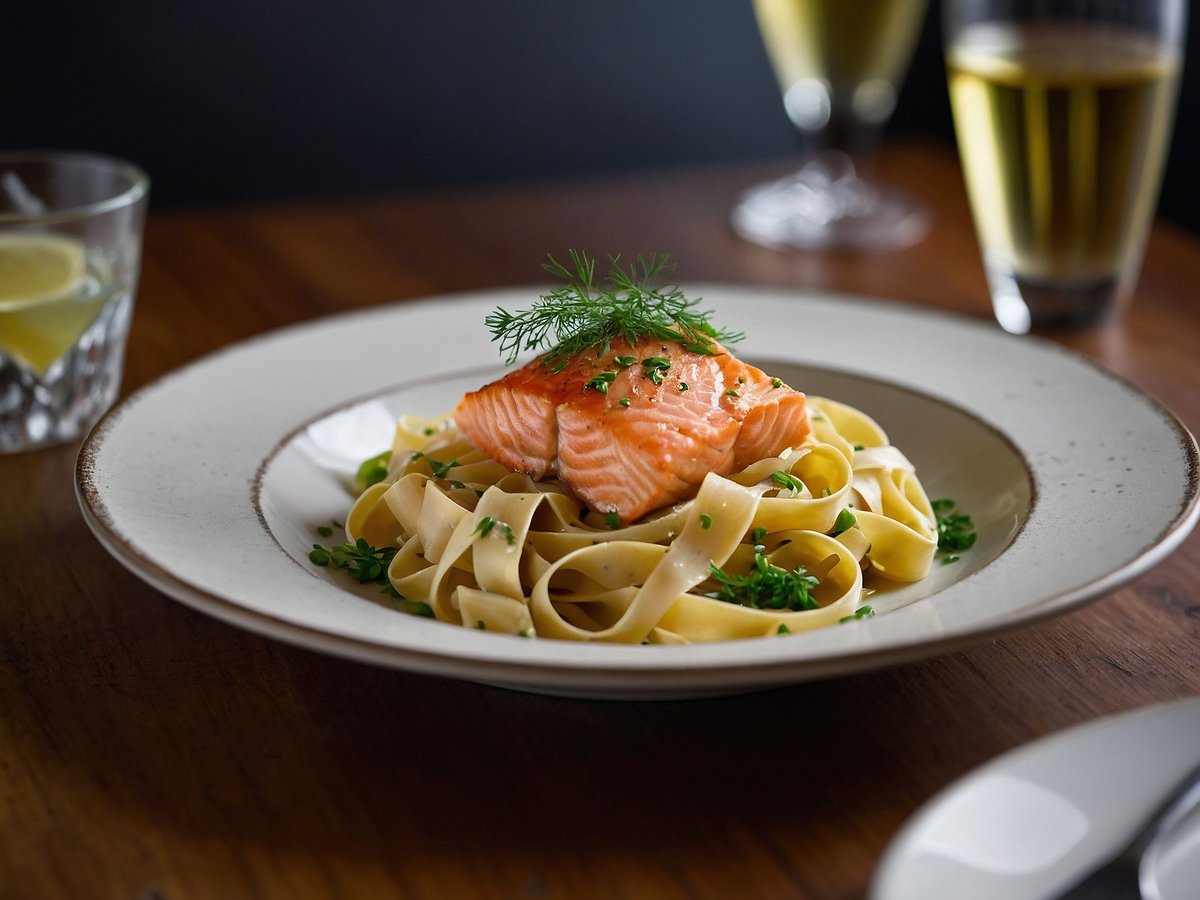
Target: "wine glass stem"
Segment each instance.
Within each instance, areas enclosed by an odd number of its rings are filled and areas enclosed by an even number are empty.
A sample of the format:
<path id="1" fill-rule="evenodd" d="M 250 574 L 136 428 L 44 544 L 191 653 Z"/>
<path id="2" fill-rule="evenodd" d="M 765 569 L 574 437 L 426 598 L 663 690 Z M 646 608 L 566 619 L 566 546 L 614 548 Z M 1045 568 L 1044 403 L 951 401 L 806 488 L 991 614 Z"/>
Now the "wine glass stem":
<path id="1" fill-rule="evenodd" d="M 839 151 L 850 159 L 855 171 L 861 176 L 873 168 L 880 144 L 881 129 L 866 123 L 851 113 L 839 113 L 834 109 L 826 126 L 818 130 L 798 129 L 804 152 L 804 157 L 808 160 L 816 159 L 832 151 Z"/>

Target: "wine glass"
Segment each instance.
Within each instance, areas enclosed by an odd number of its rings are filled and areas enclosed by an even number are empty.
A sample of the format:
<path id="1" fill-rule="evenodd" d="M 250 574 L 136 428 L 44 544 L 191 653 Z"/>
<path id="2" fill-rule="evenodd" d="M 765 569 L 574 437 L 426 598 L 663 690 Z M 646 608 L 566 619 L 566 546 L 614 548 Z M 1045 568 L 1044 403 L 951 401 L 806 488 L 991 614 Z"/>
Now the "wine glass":
<path id="1" fill-rule="evenodd" d="M 909 65 L 926 12 L 927 0 L 752 0 L 759 29 L 781 90 L 785 111 L 806 142 L 807 160 L 796 174 L 745 191 L 732 209 L 732 226 L 742 238 L 770 247 L 831 248 L 882 250 L 913 244 L 926 234 L 931 220 L 926 207 L 910 194 L 866 179 L 861 172 L 874 152 L 884 126 L 893 111 L 901 82 Z"/>
<path id="2" fill-rule="evenodd" d="M 1188 3 L 1184 0 L 947 0 L 943 4 L 949 87 L 959 149 L 996 319 L 1008 332 L 1097 325 L 1117 315 L 1130 300 L 1156 205 L 1169 145 L 1184 54 Z"/>

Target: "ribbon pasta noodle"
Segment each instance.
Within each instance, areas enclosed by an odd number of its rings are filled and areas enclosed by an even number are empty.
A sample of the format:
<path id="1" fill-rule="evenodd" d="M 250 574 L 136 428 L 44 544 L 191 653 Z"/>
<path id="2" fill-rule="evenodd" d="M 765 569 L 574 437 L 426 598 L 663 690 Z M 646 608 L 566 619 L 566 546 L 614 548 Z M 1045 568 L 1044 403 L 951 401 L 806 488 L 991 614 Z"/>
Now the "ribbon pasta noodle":
<path id="1" fill-rule="evenodd" d="M 918 581 L 928 573 L 937 547 L 936 517 L 912 465 L 871 418 L 852 407 L 828 399 L 809 397 L 812 434 L 806 443 L 724 477 L 708 473 L 695 497 L 623 527 L 610 528 L 599 513 L 587 510 L 556 481 L 536 481 L 508 470 L 469 444 L 449 421 L 400 418 L 387 477 L 360 494 L 347 519 L 348 538 L 397 549 L 388 567 L 387 578 L 401 597 L 443 622 L 503 633 L 570 640 L 633 643 L 678 643 L 757 637 L 824 627 L 854 615 L 865 597 L 864 574 L 897 582 Z M 811 609 L 773 609 L 715 599 L 721 586 L 711 567 L 730 573 L 747 573 L 758 565 L 811 575 Z M 838 530 L 844 511 L 851 510 L 854 525 Z"/>

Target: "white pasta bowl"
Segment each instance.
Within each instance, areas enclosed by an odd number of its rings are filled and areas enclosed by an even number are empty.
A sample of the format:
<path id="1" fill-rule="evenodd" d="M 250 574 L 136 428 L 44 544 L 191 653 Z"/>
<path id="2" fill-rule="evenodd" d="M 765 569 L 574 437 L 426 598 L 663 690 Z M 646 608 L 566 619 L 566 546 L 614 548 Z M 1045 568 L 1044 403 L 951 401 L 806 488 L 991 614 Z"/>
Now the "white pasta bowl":
<path id="1" fill-rule="evenodd" d="M 359 461 L 388 447 L 398 414 L 436 415 L 450 410 L 462 395 L 503 372 L 482 320 L 495 306 L 521 307 L 537 296 L 538 288 L 463 294 L 373 309 L 282 329 L 214 354 L 143 388 L 106 417 L 81 449 L 77 482 L 84 517 L 113 557 L 169 596 L 233 625 L 323 652 L 402 669 L 564 695 L 640 699 L 732 693 L 867 670 L 957 649 L 1103 596 L 1160 561 L 1183 540 L 1198 518 L 1196 441 L 1170 412 L 1126 382 L 1051 343 L 1006 335 L 990 324 L 862 298 L 725 285 L 691 287 L 716 321 L 747 332 L 738 354 L 803 391 L 849 403 L 872 415 L 913 463 L 930 497 L 951 497 L 972 516 L 979 538 L 957 563 L 935 566 L 926 580 L 872 597 L 876 616 L 833 627 L 775 638 L 670 646 L 615 645 L 521 638 L 457 627 L 396 611 L 377 592 L 308 560 L 318 526 L 344 518 L 353 498 L 349 480 Z"/>

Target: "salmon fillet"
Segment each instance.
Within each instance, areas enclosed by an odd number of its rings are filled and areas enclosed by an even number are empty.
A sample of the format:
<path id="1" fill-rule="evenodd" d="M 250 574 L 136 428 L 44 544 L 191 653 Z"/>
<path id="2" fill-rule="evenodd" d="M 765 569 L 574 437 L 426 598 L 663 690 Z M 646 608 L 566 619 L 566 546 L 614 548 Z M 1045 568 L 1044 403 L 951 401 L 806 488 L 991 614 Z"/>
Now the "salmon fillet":
<path id="1" fill-rule="evenodd" d="M 676 343 L 646 338 L 633 345 L 614 339 L 605 353 L 594 350 L 575 355 L 561 371 L 555 372 L 540 358 L 465 396 L 454 412 L 455 423 L 472 444 L 508 468 L 538 478 L 557 477 L 585 504 L 601 513 L 615 512 L 621 522 L 630 522 L 654 510 L 693 495 L 708 472 L 724 475 L 803 442 L 810 432 L 804 395 L 735 358 L 717 344 L 713 355 L 697 354 Z"/>

